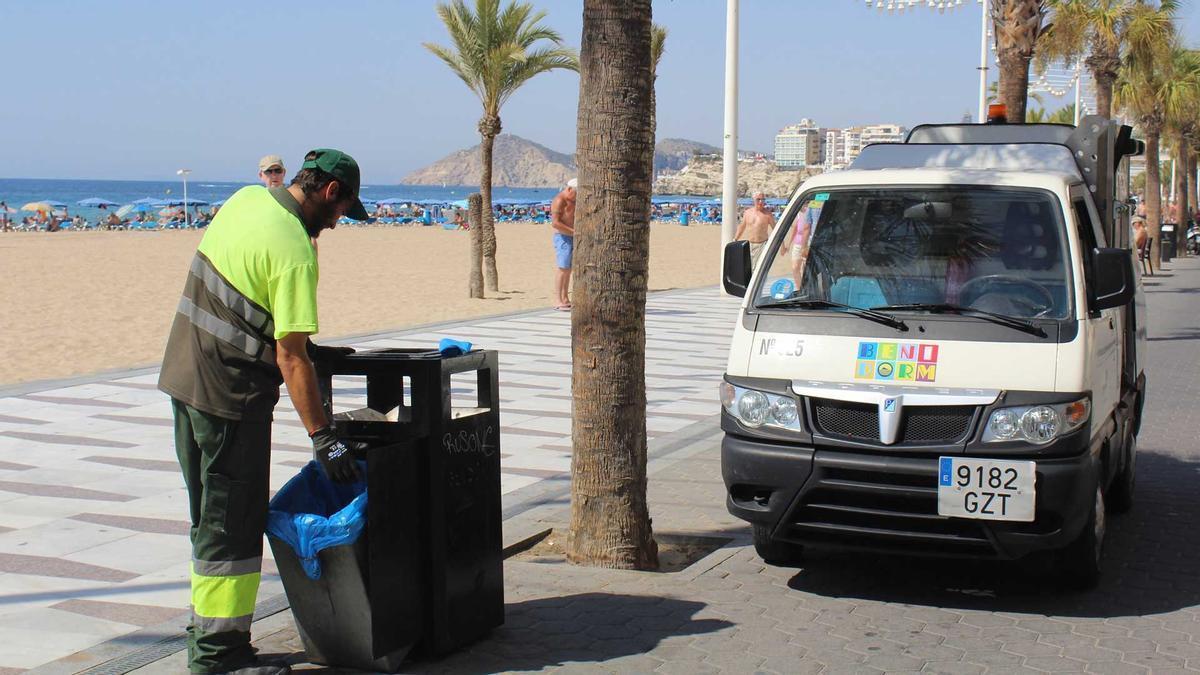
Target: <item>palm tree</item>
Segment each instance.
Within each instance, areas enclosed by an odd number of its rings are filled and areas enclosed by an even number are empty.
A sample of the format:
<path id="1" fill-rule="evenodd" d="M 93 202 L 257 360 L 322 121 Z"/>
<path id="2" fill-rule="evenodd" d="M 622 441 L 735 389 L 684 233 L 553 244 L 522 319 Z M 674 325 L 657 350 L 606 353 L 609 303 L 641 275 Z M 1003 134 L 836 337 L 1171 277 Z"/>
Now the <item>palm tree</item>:
<path id="1" fill-rule="evenodd" d="M 1162 191 L 1160 153 L 1162 135 L 1168 122 L 1189 113 L 1195 115 L 1194 108 L 1188 111 L 1188 103 L 1195 86 L 1185 78 L 1176 77 L 1176 68 L 1179 49 L 1169 43 L 1162 48 L 1140 54 L 1123 64 L 1113 92 L 1113 104 L 1133 118 L 1145 138 L 1146 185 L 1145 192 L 1147 230 L 1152 240 L 1151 265 L 1157 265 L 1162 218 Z"/>
<path id="2" fill-rule="evenodd" d="M 1065 60 L 1070 61 L 1085 55 L 1085 63 L 1095 79 L 1098 114 L 1112 118 L 1114 87 L 1123 63 L 1130 58 L 1144 58 L 1145 54 L 1171 42 L 1173 31 L 1173 16 L 1179 4 L 1177 0 L 1160 0 L 1156 6 L 1143 0 L 1047 0 L 1055 18 L 1039 48 L 1039 65 Z"/>
<path id="3" fill-rule="evenodd" d="M 1048 121 L 1048 116 L 1044 108 L 1032 108 L 1026 110 L 1025 121 L 1027 123 L 1043 123 Z"/>
<path id="4" fill-rule="evenodd" d="M 488 290 L 498 291 L 496 256 L 497 244 L 493 219 L 491 194 L 493 146 L 495 137 L 501 132 L 500 108 L 523 84 L 536 75 L 558 69 L 578 71 L 578 58 L 574 50 L 564 47 L 559 33 L 541 24 L 547 12 L 534 10 L 532 4 L 512 1 L 501 10 L 500 0 L 476 0 L 473 12 L 462 0 L 452 0 L 437 4 L 437 12 L 450 35 L 451 47 L 425 42 L 425 47 L 444 62 L 471 90 L 481 101 L 483 112 L 477 127 L 481 137 L 481 192 L 484 206 L 482 227 L 483 259 Z"/>
<path id="5" fill-rule="evenodd" d="M 645 308 L 648 273 L 650 199 L 652 178 L 654 135 L 649 122 L 653 95 L 651 0 L 584 0 L 578 116 L 577 160 L 579 169 L 572 323 L 573 377 L 573 446 L 570 533 L 567 558 L 576 563 L 628 569 L 655 569 L 659 563 L 646 502 Z"/>
<path id="6" fill-rule="evenodd" d="M 1171 68 L 1170 77 L 1174 83 L 1170 91 L 1164 91 L 1164 95 L 1176 98 L 1175 105 L 1171 105 L 1170 97 L 1166 102 L 1166 126 L 1170 139 L 1171 152 L 1176 166 L 1174 192 L 1176 196 L 1175 211 L 1169 215 L 1177 225 L 1176 255 L 1181 255 L 1185 248 L 1185 239 L 1189 210 L 1189 167 L 1194 138 L 1200 125 L 1197 115 L 1200 111 L 1200 52 L 1177 47 L 1171 52 Z"/>
<path id="7" fill-rule="evenodd" d="M 1047 0 L 991 0 L 990 11 L 994 27 L 996 51 L 999 62 L 999 99 L 1006 107 L 1007 122 L 1016 123 L 1024 121 L 1028 94 L 1029 66 L 1035 52 L 1035 48 L 1043 31 Z"/>

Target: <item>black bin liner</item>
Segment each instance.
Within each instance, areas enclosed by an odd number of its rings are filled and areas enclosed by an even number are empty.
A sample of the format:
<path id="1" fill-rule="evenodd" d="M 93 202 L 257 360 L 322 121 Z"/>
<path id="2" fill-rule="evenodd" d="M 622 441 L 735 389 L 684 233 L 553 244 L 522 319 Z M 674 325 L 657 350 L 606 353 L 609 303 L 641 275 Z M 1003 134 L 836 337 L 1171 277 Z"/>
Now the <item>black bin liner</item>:
<path id="1" fill-rule="evenodd" d="M 326 665 L 395 672 L 409 652 L 440 656 L 480 639 L 504 621 L 500 480 L 498 356 L 495 351 L 476 350 L 450 357 L 434 351 L 389 349 L 360 352 L 317 365 L 328 410 L 333 375 L 365 375 L 368 416 L 338 420 L 339 436 L 368 444 L 366 528 L 354 543 L 328 548 L 317 554 L 322 577 L 310 580 L 290 546 L 272 536 L 271 544 L 309 660 Z M 449 386 L 452 373 L 476 374 L 478 401 L 469 407 L 455 407 Z"/>

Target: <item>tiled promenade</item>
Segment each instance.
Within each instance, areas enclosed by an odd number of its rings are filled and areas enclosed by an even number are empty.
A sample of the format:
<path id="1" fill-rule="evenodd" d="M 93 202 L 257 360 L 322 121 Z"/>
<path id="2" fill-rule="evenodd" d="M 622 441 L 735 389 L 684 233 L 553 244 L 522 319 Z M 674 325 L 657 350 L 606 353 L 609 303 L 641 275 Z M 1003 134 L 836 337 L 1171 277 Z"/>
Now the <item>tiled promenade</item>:
<path id="1" fill-rule="evenodd" d="M 505 565 L 506 623 L 486 639 L 444 659 L 408 662 L 403 672 L 461 674 L 505 672 L 624 673 L 913 673 L 1200 673 L 1200 443 L 1194 410 L 1200 398 L 1200 259 L 1169 264 L 1169 273 L 1145 281 L 1151 319 L 1147 413 L 1139 444 L 1137 498 L 1132 513 L 1111 519 L 1102 579 L 1097 589 L 1079 594 L 1057 586 L 1051 577 L 1010 564 L 813 553 L 796 568 L 765 566 L 748 545 L 748 528 L 725 512 L 719 466 L 719 429 L 709 420 L 651 439 L 648 496 L 655 532 L 682 532 L 726 539 L 729 543 L 682 571 L 666 574 L 594 569 L 509 560 Z M 264 653 L 289 654 L 299 670 L 337 673 L 307 664 L 289 612 L 281 612 L 255 623 L 256 644 Z M 505 531 L 527 531 L 565 523 L 569 506 L 560 499 L 506 518 Z M 138 675 L 180 673 L 185 659 L 178 653 L 145 667 Z"/>
<path id="2" fill-rule="evenodd" d="M 406 673 L 467 673 L 559 671 L 573 673 L 863 673 L 872 672 L 1011 673 L 1023 672 L 1162 673 L 1200 672 L 1200 444 L 1195 412 L 1200 396 L 1200 259 L 1171 263 L 1168 273 L 1145 281 L 1151 319 L 1147 413 L 1139 444 L 1138 493 L 1133 513 L 1111 520 L 1103 576 L 1097 590 L 1073 593 L 1018 565 L 817 553 L 793 569 L 765 565 L 753 554 L 746 527 L 724 509 L 713 389 L 723 364 L 733 304 L 709 290 L 657 296 L 651 301 L 649 501 L 656 531 L 723 538 L 727 544 L 681 572 L 662 574 L 594 569 L 508 560 L 505 565 L 506 623 L 488 638 L 443 660 L 406 663 Z M 134 469 L 83 458 L 112 457 L 170 462 L 163 428 L 137 424 L 138 434 L 159 434 L 155 443 L 140 437 L 131 448 L 43 444 L 42 440 L 4 446 L 0 479 L 23 492 L 1 492 L 0 524 L 19 529 L 0 535 L 6 555 L 26 540 L 38 559 L 5 556 L 0 581 L 0 664 L 13 668 L 47 661 L 74 648 L 67 641 L 91 647 L 35 669 L 40 673 L 89 672 L 118 674 L 142 664 L 147 675 L 182 673 L 185 661 L 176 641 L 162 644 L 181 627 L 186 549 L 181 535 L 144 530 L 180 521 L 180 488 L 168 467 Z M 373 336 L 359 344 L 428 344 L 444 332 L 515 352 L 504 359 L 504 409 L 566 412 L 566 316 L 536 313 L 411 335 Z M 504 419 L 505 540 L 564 522 L 567 514 L 564 435 L 558 440 L 526 431 L 564 429 L 567 418 L 544 414 Z M 263 652 L 291 654 L 300 669 L 304 659 L 290 613 L 269 596 L 280 588 L 276 578 L 267 585 L 253 635 Z M 106 415 L 164 418 L 162 402 L 118 410 L 41 401 L 42 406 L 75 415 L 63 433 L 90 439 L 132 441 L 111 431 Z M 281 423 L 281 442 L 277 484 L 308 456 L 298 429 Z M 91 480 L 61 481 L 31 459 L 93 474 Z M 38 392 L 42 396 L 124 400 L 111 384 L 100 393 Z M 108 526 L 105 513 L 156 518 Z M 56 429 L 6 418 L 3 430 Z M 45 523 L 57 524 L 35 539 L 20 533 Z M 135 499 L 107 502 L 80 489 Z M 114 531 L 128 545 L 95 542 Z M 21 523 L 4 505 L 24 505 Z M 0 415 L 47 418 L 0 408 Z"/>
<path id="3" fill-rule="evenodd" d="M 173 449 L 169 400 L 155 389 L 156 371 L 139 371 L 72 383 L 36 384 L 0 390 L 0 675 L 59 661 L 48 669 L 71 673 L 175 632 L 185 623 L 188 594 L 187 502 Z M 567 485 L 570 459 L 570 319 L 567 313 L 542 311 L 368 336 L 346 342 L 358 348 L 401 347 L 433 348 L 441 337 L 453 336 L 500 352 L 502 484 L 506 514 L 516 513 Z M 718 384 L 737 303 L 707 289 L 651 295 L 648 310 L 648 432 L 652 440 L 714 416 Z M 311 458 L 311 446 L 285 395 L 275 414 L 272 489 L 277 489 Z M 335 380 L 334 400 L 339 411 L 365 405 L 361 381 Z M 269 559 L 259 600 L 268 604 L 283 592 Z"/>

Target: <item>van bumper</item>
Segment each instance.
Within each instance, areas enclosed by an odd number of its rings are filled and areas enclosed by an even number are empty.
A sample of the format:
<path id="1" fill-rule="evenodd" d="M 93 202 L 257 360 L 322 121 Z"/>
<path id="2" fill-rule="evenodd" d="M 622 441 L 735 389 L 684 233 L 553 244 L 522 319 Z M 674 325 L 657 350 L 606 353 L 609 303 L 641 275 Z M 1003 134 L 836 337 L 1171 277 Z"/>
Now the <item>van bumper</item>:
<path id="1" fill-rule="evenodd" d="M 1097 454 L 1082 446 L 1076 456 L 1033 459 L 1037 468 L 1035 520 L 1031 522 L 1008 522 L 945 517 L 937 514 L 938 458 L 868 454 L 752 438 L 727 433 L 722 444 L 722 472 L 727 492 L 727 507 L 733 516 L 770 528 L 773 539 L 811 546 L 947 557 L 1017 559 L 1039 551 L 1063 548 L 1077 537 L 1087 520 L 1094 499 L 1097 476 Z"/>

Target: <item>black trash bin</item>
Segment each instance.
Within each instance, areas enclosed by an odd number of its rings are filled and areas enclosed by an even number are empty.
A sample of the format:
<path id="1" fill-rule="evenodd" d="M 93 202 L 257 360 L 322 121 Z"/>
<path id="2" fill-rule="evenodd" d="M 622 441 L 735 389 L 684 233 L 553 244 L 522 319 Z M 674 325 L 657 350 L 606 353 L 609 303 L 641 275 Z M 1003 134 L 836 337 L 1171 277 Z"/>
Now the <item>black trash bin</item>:
<path id="1" fill-rule="evenodd" d="M 351 543 L 326 548 L 317 554 L 320 570 L 319 579 L 309 579 L 298 555 L 289 544 L 271 535 L 269 540 L 297 627 L 310 661 L 371 671 L 395 672 L 422 636 L 422 561 L 419 554 L 417 513 L 397 501 L 418 487 L 413 443 L 397 443 L 376 446 L 367 451 L 367 528 Z M 329 516 L 340 504 L 316 515 Z M 314 463 L 301 471 L 320 472 Z M 306 488 L 303 482 L 295 486 L 290 483 L 280 493 L 294 487 Z"/>
<path id="2" fill-rule="evenodd" d="M 1161 227 L 1160 231 L 1161 235 L 1160 240 L 1161 262 L 1170 262 L 1175 254 L 1177 242 L 1177 238 L 1176 225 L 1172 223 L 1164 223 Z"/>
<path id="3" fill-rule="evenodd" d="M 481 638 L 504 621 L 500 482 L 499 414 L 497 352 L 483 349 L 448 358 L 437 351 L 387 349 L 354 353 L 317 366 L 325 393 L 334 391 L 336 376 L 366 376 L 367 409 L 338 416 L 339 435 L 368 444 L 368 512 L 365 534 L 351 551 L 328 550 L 332 573 L 342 568 L 358 573 L 362 580 L 328 584 L 328 589 L 316 588 L 298 567 L 285 573 L 285 564 L 278 565 L 309 659 L 326 665 L 393 671 L 410 650 L 433 655 L 445 654 Z M 452 406 L 451 374 L 476 372 L 477 400 L 468 406 Z M 341 638 L 352 626 L 370 626 L 369 645 Z M 348 625 L 325 617 L 340 610 L 365 617 Z"/>

